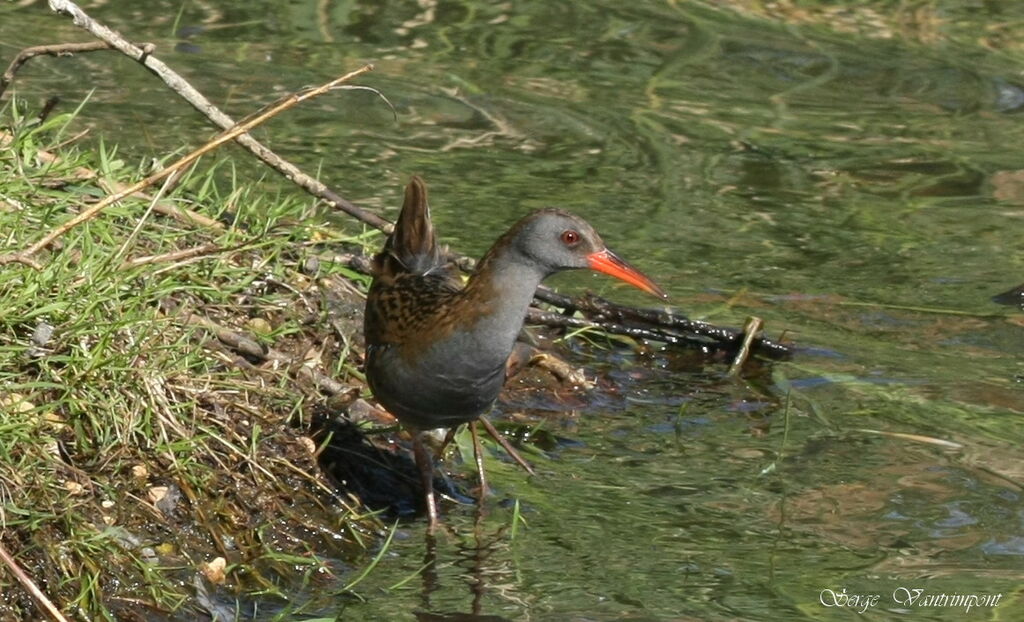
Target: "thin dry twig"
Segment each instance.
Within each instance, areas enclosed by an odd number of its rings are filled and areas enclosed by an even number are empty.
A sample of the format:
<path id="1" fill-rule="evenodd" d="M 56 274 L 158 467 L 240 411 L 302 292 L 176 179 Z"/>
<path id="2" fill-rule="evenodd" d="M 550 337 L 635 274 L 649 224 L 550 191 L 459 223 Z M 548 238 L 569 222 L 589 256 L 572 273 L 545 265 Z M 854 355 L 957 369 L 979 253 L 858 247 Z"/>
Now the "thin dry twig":
<path id="1" fill-rule="evenodd" d="M 752 316 L 748 318 L 744 328 L 743 339 L 734 359 L 728 371 L 728 375 L 733 376 L 738 376 L 747 360 L 752 350 L 752 345 L 755 339 L 762 329 L 763 321 L 760 317 Z"/>
<path id="2" fill-rule="evenodd" d="M 220 245 L 213 243 L 207 243 L 198 246 L 177 250 L 162 254 L 138 257 L 126 260 L 118 267 L 122 270 L 128 269 L 150 264 L 168 262 L 177 262 L 206 256 L 225 251 Z"/>
<path id="3" fill-rule="evenodd" d="M 73 228 L 95 217 L 104 209 L 128 196 L 161 180 L 188 165 L 212 150 L 263 123 L 280 113 L 302 102 L 325 93 L 340 86 L 347 81 L 371 70 L 373 65 L 366 65 L 320 86 L 285 97 L 264 111 L 227 131 L 163 169 L 117 193 L 109 195 L 91 207 L 57 227 L 38 241 L 22 251 L 0 255 L 0 265 L 16 262 L 22 263 L 37 269 L 42 267 L 31 257 Z"/>
<path id="4" fill-rule="evenodd" d="M 103 41 L 75 43 L 65 43 L 35 46 L 22 49 L 0 77 L 0 95 L 1 97 L 14 78 L 18 70 L 30 59 L 41 55 L 60 56 L 68 56 L 78 53 L 114 49 L 110 43 Z"/>
<path id="5" fill-rule="evenodd" d="M 67 622 L 67 620 L 51 601 L 25 572 L 0 542 L 0 559 L 36 602 L 39 607 L 55 622 Z"/>
<path id="6" fill-rule="evenodd" d="M 91 18 L 71 0 L 49 0 L 49 7 L 56 12 L 71 16 L 75 24 L 143 65 L 160 78 L 173 90 L 216 125 L 225 130 L 236 126 L 235 121 L 220 110 L 182 77 L 152 54 L 152 49 L 145 49 L 133 44 L 111 29 Z M 236 137 L 237 142 L 269 166 L 307 191 L 359 220 L 384 231 L 389 231 L 391 226 L 388 221 L 359 207 L 328 188 L 323 183 L 304 173 L 295 165 L 285 160 L 247 134 Z"/>

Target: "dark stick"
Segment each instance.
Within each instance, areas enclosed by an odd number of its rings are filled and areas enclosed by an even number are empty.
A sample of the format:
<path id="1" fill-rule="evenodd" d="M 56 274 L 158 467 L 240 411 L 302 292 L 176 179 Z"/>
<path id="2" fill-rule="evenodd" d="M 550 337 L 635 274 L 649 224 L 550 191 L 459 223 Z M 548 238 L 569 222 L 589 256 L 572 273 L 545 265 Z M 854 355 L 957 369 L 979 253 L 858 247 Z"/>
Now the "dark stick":
<path id="1" fill-rule="evenodd" d="M 628 326 L 606 321 L 597 321 L 550 312 L 531 307 L 527 312 L 527 323 L 557 328 L 584 329 L 594 329 L 605 333 L 623 335 L 638 339 L 643 339 L 663 342 L 675 345 L 687 345 L 701 347 L 706 347 L 715 343 L 694 337 L 674 334 L 654 328 Z"/>
<path id="2" fill-rule="evenodd" d="M 626 324 L 632 320 L 654 327 L 687 333 L 709 338 L 718 343 L 737 347 L 742 341 L 743 333 L 691 319 L 662 310 L 637 308 L 617 304 L 597 296 L 590 294 L 573 299 L 542 287 L 535 296 L 539 299 L 562 308 L 580 311 L 590 318 L 602 323 L 608 321 Z M 789 346 L 765 339 L 759 339 L 756 343 L 759 352 L 773 358 L 783 358 L 791 354 Z"/>
<path id="3" fill-rule="evenodd" d="M 60 98 L 56 96 L 52 96 L 47 98 L 42 108 L 38 114 L 36 120 L 36 122 L 40 124 L 46 121 L 46 120 L 60 102 Z M 0 89 L 0 95 L 2 95 L 2 89 Z"/>
<path id="4" fill-rule="evenodd" d="M 104 41 L 81 43 L 68 43 L 33 46 L 21 50 L 0 77 L 0 97 L 5 91 L 14 78 L 16 73 L 22 65 L 32 58 L 42 55 L 59 56 L 68 56 L 78 53 L 113 49 L 112 45 Z"/>

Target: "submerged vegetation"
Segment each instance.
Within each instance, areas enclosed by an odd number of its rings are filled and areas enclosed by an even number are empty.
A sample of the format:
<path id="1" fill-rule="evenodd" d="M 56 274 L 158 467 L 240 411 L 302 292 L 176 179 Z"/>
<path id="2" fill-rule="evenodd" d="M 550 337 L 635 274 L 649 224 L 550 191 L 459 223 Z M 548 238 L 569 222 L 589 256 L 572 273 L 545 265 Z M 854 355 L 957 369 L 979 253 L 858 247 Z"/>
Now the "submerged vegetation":
<path id="1" fill-rule="evenodd" d="M 195 167 L 161 198 L 135 196 L 61 238 L 41 259 L 41 271 L 16 262 L 0 268 L 0 514 L 5 546 L 16 551 L 20 565 L 64 611 L 88 618 L 149 619 L 149 613 L 176 611 L 204 582 L 229 585 L 228 592 L 275 594 L 277 579 L 331 581 L 336 561 L 363 553 L 361 534 L 380 530 L 375 519 L 357 515 L 350 500 L 339 497 L 316 466 L 317 444 L 307 435 L 310 417 L 323 395 L 305 374 L 259 353 L 267 345 L 329 373 L 342 384 L 352 373 L 346 336 L 336 330 L 353 295 L 330 281 L 347 268 L 313 259 L 319 254 L 363 245 L 369 236 L 345 236 L 313 225 L 313 201 L 263 194 L 240 182 L 221 192 L 213 177 L 231 178 L 227 163 Z M 67 134 L 68 114 L 39 123 L 8 103 L 0 122 L 0 226 L 7 249 L 24 247 L 116 185 L 137 179 L 148 171 L 121 160 L 114 149 L 79 151 Z M 37 607 L 6 573 L 0 573 L 0 619 L 31 619 Z M 247 357 L 217 338 L 218 333 L 245 336 L 258 350 Z M 201 224 L 187 217 L 190 206 L 215 219 Z M 332 290 L 330 311 L 323 291 Z"/>

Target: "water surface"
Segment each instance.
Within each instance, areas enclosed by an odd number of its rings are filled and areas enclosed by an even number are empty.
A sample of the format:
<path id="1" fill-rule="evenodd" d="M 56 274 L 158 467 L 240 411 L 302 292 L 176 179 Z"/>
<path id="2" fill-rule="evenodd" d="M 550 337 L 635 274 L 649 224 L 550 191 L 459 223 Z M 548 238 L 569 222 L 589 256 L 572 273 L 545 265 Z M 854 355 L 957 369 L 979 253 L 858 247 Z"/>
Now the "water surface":
<path id="1" fill-rule="evenodd" d="M 803 348 L 796 358 L 745 380 L 729 380 L 719 364 L 697 365 L 668 350 L 648 355 L 576 345 L 575 359 L 599 384 L 589 398 L 554 399 L 513 392 L 500 411 L 521 412 L 557 440 L 530 455 L 543 474 L 531 479 L 493 459 L 495 497 L 479 527 L 472 506 L 447 506 L 452 535 L 441 535 L 431 550 L 420 523 L 404 524 L 377 568 L 356 588 L 359 598 L 295 585 L 294 602 L 311 615 L 343 615 L 344 619 L 743 620 L 1010 620 L 1023 613 L 1024 527 L 1020 312 L 990 303 L 989 297 L 1024 280 L 1020 235 L 1024 189 L 1020 29 L 1024 5 L 1011 1 L 918 3 L 917 13 L 887 2 L 848 2 L 787 13 L 744 2 L 742 14 L 693 2 L 495 3 L 423 0 L 419 2 L 151 3 L 105 2 L 89 10 L 135 40 L 155 42 L 161 57 L 237 118 L 297 87 L 319 83 L 370 60 L 378 69 L 361 82 L 383 90 L 398 110 L 398 120 L 369 94 L 343 94 L 291 111 L 257 133 L 270 145 L 359 203 L 393 217 L 408 175 L 421 173 L 430 184 L 437 227 L 453 248 L 479 255 L 505 225 L 535 206 L 558 205 L 586 214 L 615 249 L 658 279 L 682 313 L 732 326 L 754 313 Z M 90 96 L 79 123 L 132 157 L 159 155 L 200 142 L 212 132 L 186 104 L 178 104 L 142 68 L 111 53 L 36 61 L 19 75 L 17 93 L 31 103 L 57 91 L 69 104 Z M 87 37 L 37 2 L 0 7 L 0 42 L 7 56 L 21 46 Z M 901 587 L 936 594 L 1003 595 L 997 607 L 924 606 L 892 601 Z M 625 303 L 651 304 L 639 294 L 597 276 L 574 274 L 552 280 L 572 292 L 588 288 Z M 880 599 L 864 611 L 821 604 L 841 591 Z M 230 152 L 246 175 L 262 174 L 239 150 Z M 514 498 L 525 521 L 511 535 Z"/>

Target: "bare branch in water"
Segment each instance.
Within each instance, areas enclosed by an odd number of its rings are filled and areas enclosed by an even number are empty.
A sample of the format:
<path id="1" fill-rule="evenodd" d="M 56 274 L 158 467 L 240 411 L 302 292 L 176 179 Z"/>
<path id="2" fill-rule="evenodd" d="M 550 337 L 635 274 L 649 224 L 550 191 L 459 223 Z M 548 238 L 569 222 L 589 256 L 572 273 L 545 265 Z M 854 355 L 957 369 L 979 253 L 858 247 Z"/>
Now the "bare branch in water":
<path id="1" fill-rule="evenodd" d="M 69 0 L 50 0 L 49 5 L 52 10 L 72 17 L 75 24 L 141 64 L 160 78 L 170 88 L 221 129 L 226 130 L 236 126 L 236 122 L 218 108 L 181 76 L 153 55 L 153 46 L 143 47 L 133 44 L 116 32 L 90 17 L 77 5 Z M 389 231 L 391 226 L 388 221 L 359 207 L 338 194 L 316 179 L 304 173 L 295 165 L 282 158 L 248 134 L 237 136 L 236 141 L 259 159 L 291 181 L 349 215 L 378 229 Z"/>

